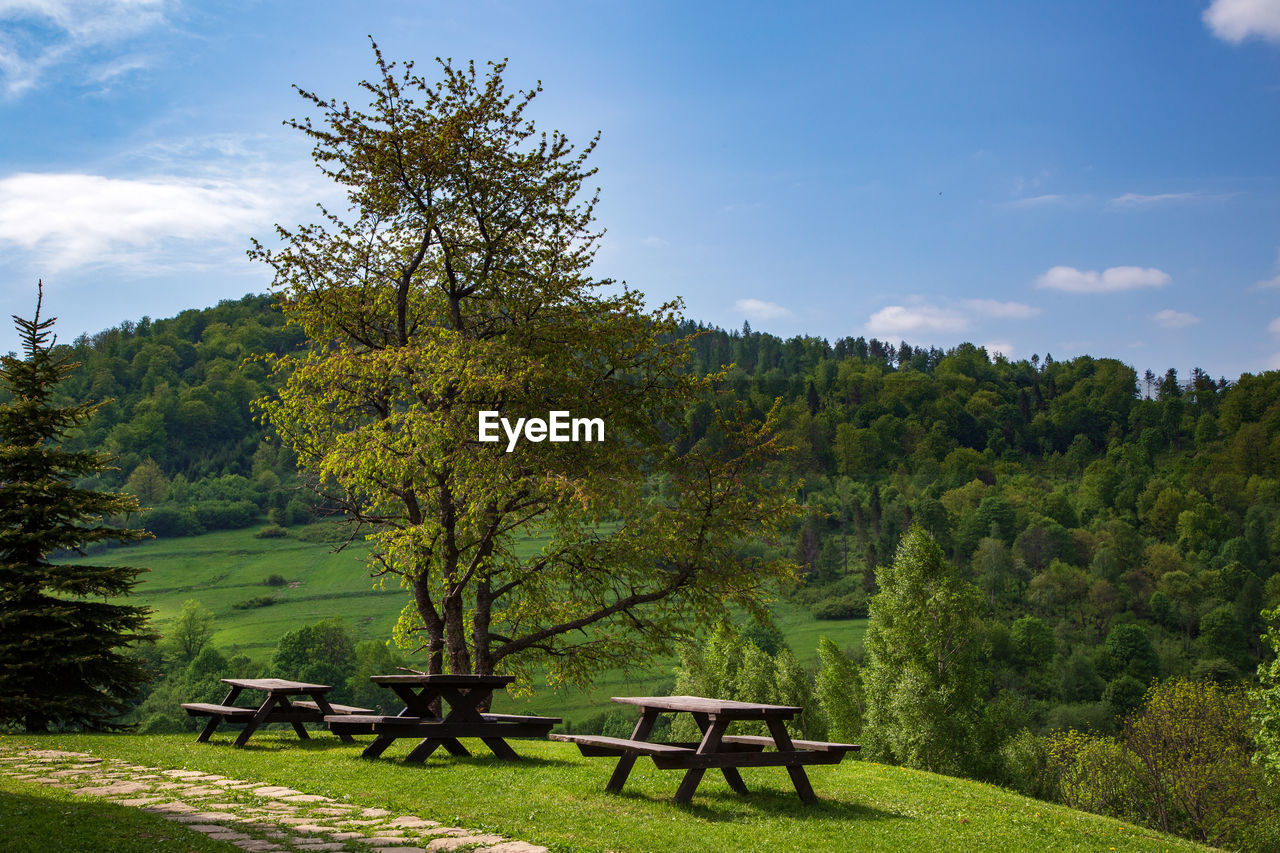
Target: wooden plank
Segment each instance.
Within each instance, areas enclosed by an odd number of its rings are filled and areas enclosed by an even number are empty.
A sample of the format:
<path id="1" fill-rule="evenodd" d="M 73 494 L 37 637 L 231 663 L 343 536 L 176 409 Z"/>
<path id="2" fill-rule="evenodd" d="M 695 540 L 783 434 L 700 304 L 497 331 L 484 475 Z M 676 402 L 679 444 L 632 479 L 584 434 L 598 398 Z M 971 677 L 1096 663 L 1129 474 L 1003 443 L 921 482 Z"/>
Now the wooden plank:
<path id="1" fill-rule="evenodd" d="M 492 722 L 511 722 L 540 723 L 545 722 L 555 725 L 562 722 L 562 718 L 554 717 L 524 716 L 519 715 L 497 714 L 492 714 L 486 713 L 481 716 L 485 721 Z"/>
<path id="2" fill-rule="evenodd" d="M 335 704 L 330 704 L 331 713 L 337 715 L 373 715 L 377 713 L 374 709 L 364 708 Z M 293 707 L 315 711 L 322 710 L 316 702 L 308 700 L 296 700 L 291 703 Z"/>
<path id="3" fill-rule="evenodd" d="M 184 703 L 180 706 L 191 716 L 219 716 L 231 719 L 248 719 L 253 717 L 258 709 L 206 703 Z"/>
<path id="4" fill-rule="evenodd" d="M 229 685 L 242 688 L 275 692 L 290 692 L 309 693 L 317 691 L 323 692 L 331 690 L 332 686 L 297 682 L 276 678 L 254 679 L 240 679 L 224 678 L 220 680 Z"/>
<path id="5" fill-rule="evenodd" d="M 809 750 L 823 752 L 841 752 L 860 751 L 861 745 L 800 740 L 793 740 L 792 745 L 798 750 Z M 758 745 L 762 748 L 772 747 L 776 745 L 773 737 L 759 736 L 747 736 L 726 736 L 722 739 L 725 743 Z"/>
<path id="6" fill-rule="evenodd" d="M 731 719 L 789 719 L 802 712 L 802 708 L 795 706 L 780 706 L 689 696 L 667 696 L 663 697 L 612 697 L 611 701 L 664 711 L 700 713 Z"/>
<path id="7" fill-rule="evenodd" d="M 455 674 L 423 675 L 409 673 L 399 674 L 370 676 L 370 680 L 377 684 L 439 685 L 463 688 L 484 686 L 493 687 L 505 686 L 515 680 L 515 676 Z"/>
<path id="8" fill-rule="evenodd" d="M 580 748 L 584 746 L 616 750 L 618 754 L 665 755 L 691 755 L 695 751 L 688 747 L 655 742 L 594 735 L 550 734 L 550 739 L 578 744 Z"/>
<path id="9" fill-rule="evenodd" d="M 448 723 L 428 721 L 405 722 L 406 718 L 388 718 L 385 722 L 372 723 L 372 731 L 389 736 L 444 739 L 498 737 L 542 737 L 548 734 L 553 724 L 548 722 L 533 724 L 526 723 L 474 722 Z M 337 719 L 330 722 L 342 725 Z"/>
<path id="10" fill-rule="evenodd" d="M 704 754 L 692 753 L 681 756 L 675 755 L 654 755 L 653 759 L 656 766 L 662 769 L 769 767 L 773 766 L 798 767 L 805 765 L 824 765 L 840 763 L 846 753 L 840 752 L 822 752 L 801 750 L 782 752 L 717 752 Z"/>

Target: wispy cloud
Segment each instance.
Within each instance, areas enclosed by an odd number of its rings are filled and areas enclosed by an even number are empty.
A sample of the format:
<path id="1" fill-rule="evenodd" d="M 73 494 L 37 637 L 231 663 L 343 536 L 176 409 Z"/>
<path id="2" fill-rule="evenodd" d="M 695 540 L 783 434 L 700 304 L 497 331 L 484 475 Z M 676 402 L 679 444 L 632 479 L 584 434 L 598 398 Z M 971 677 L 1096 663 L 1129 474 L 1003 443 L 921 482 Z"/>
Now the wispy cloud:
<path id="1" fill-rule="evenodd" d="M 1176 203 L 1189 202 L 1221 201 L 1232 197 L 1232 193 L 1180 192 L 1178 193 L 1144 194 L 1134 193 L 1126 193 L 1109 200 L 1106 205 L 1109 209 L 1140 209 Z"/>
<path id="2" fill-rule="evenodd" d="M 969 319 L 959 311 L 926 304 L 909 306 L 893 305 L 883 308 L 871 315 L 866 325 L 867 332 L 876 337 L 888 338 L 925 333 L 942 334 L 968 331 Z"/>
<path id="3" fill-rule="evenodd" d="M 1005 319 L 1028 319 L 1042 313 L 1040 308 L 1017 302 L 1007 302 L 985 299 L 972 299 L 964 301 L 964 305 L 974 313 L 983 317 Z"/>
<path id="4" fill-rule="evenodd" d="M 1276 289 L 1280 289 L 1280 274 L 1270 279 L 1259 281 L 1252 285 L 1251 289 L 1255 290 Z"/>
<path id="5" fill-rule="evenodd" d="M 1182 312 L 1171 309 L 1163 309 L 1152 316 L 1153 322 L 1162 327 L 1169 329 L 1181 329 L 1199 323 L 1201 319 L 1192 313 Z"/>
<path id="6" fill-rule="evenodd" d="M 168 11 L 177 4 L 171 0 L 0 0 L 0 76 L 6 97 L 16 97 L 36 87 L 57 67 L 74 67 L 87 82 L 104 83 L 131 71 L 146 67 L 148 61 L 138 53 L 122 57 L 103 54 L 166 23 Z"/>
<path id="7" fill-rule="evenodd" d="M 1275 0 L 1214 0 L 1203 14 L 1203 21 L 1218 38 L 1237 44 L 1250 37 L 1254 37 L 1280 44 L 1280 3 Z"/>
<path id="8" fill-rule="evenodd" d="M 1161 287 L 1172 281 L 1168 274 L 1156 268 L 1144 268 L 1133 266 L 1121 266 L 1109 268 L 1100 273 L 1096 271 L 1083 271 L 1069 266 L 1054 266 L 1036 280 L 1037 287 L 1075 293 L 1109 293 L 1149 287 Z"/>
<path id="9" fill-rule="evenodd" d="M 0 178 L 0 243 L 26 253 L 39 268 L 50 272 L 106 264 L 132 267 L 141 272 L 207 263 L 243 253 L 249 235 L 262 231 L 294 205 L 287 199 L 297 191 L 282 182 L 254 176 L 237 180 L 177 177 L 117 178 L 85 174 L 25 174 Z"/>
<path id="10" fill-rule="evenodd" d="M 741 313 L 748 317 L 762 320 L 773 319 L 791 316 L 792 312 L 788 309 L 778 304 L 753 298 L 736 300 L 735 308 Z"/>
<path id="11" fill-rule="evenodd" d="M 1041 207 L 1062 204 L 1067 200 L 1066 196 L 1059 194 L 1044 194 L 1035 196 L 1019 198 L 1006 203 L 1006 207 L 1020 209 Z"/>
<path id="12" fill-rule="evenodd" d="M 1276 317 L 1267 327 L 1269 332 L 1274 335 L 1280 336 L 1280 317 Z"/>
<path id="13" fill-rule="evenodd" d="M 981 345 L 993 359 L 997 355 L 1003 356 L 1008 359 L 1014 359 L 1015 353 L 1013 345 L 1006 341 L 998 341 L 996 342 L 989 342 Z"/>

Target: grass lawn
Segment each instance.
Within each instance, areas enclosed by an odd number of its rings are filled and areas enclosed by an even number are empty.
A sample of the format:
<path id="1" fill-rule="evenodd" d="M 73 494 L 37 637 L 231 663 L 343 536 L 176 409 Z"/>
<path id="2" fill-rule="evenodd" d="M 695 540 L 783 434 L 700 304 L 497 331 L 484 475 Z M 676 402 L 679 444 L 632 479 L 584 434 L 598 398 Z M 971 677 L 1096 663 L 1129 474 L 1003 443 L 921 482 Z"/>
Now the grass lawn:
<path id="1" fill-rule="evenodd" d="M 227 841 L 215 841 L 182 825 L 135 808 L 73 795 L 62 790 L 0 776 L 0 848 L 9 853 L 51 853 L 55 851 L 101 851 L 105 853 L 238 853 L 239 848 Z"/>
<path id="2" fill-rule="evenodd" d="M 639 760 L 622 796 L 603 792 L 613 759 L 584 759 L 571 744 L 519 740 L 513 744 L 524 760 L 513 765 L 493 759 L 477 742 L 471 759 L 435 755 L 422 766 L 406 766 L 398 760 L 412 744 L 398 741 L 382 760 L 366 761 L 358 757 L 360 746 L 345 746 L 326 734 L 304 743 L 289 734 L 269 732 L 255 736 L 247 749 L 237 751 L 223 734 L 221 743 L 197 744 L 192 736 L 90 735 L 8 736 L 2 743 L 74 750 L 164 768 L 183 768 L 290 787 L 366 806 L 375 806 L 545 845 L 556 851 L 642 851 L 648 852 L 884 850 L 957 851 L 1188 851 L 1208 848 L 1112 820 L 1032 800 L 992 786 L 849 759 L 839 766 L 808 769 L 821 803 L 806 808 L 796 797 L 783 770 L 775 768 L 746 769 L 742 774 L 752 793 L 744 798 L 732 793 L 721 777 L 709 772 L 690 806 L 670 804 L 681 772 L 657 770 L 647 758 Z"/>
<path id="3" fill-rule="evenodd" d="M 152 606 L 157 629 L 163 634 L 166 621 L 177 615 L 184 601 L 194 598 L 215 614 L 217 628 L 212 643 L 225 652 L 241 652 L 258 661 L 266 661 L 285 632 L 330 616 L 341 616 L 355 639 L 387 640 L 403 606 L 410 600 L 407 593 L 391 582 L 386 590 L 376 588 L 361 561 L 365 551 L 360 543 L 335 554 L 329 545 L 303 542 L 293 538 L 257 539 L 253 534 L 261 527 L 157 540 L 92 556 L 94 564 L 147 567 L 130 602 Z M 541 688 L 531 697 L 514 698 L 502 693 L 496 700 L 495 710 L 557 716 L 576 723 L 612 707 L 608 697 L 622 695 L 650 695 L 671 683 L 674 659 L 664 659 L 629 675 L 615 669 L 602 673 L 591 690 Z M 819 635 L 827 635 L 846 649 L 860 645 L 867 620 L 817 621 L 803 608 L 779 600 L 772 606 L 775 621 L 803 665 L 814 666 Z M 268 607 L 237 609 L 233 605 L 265 594 L 278 600 Z M 291 585 L 284 587 L 266 587 L 263 582 L 272 574 L 282 575 Z M 542 546 L 532 538 L 525 545 L 531 551 Z"/>

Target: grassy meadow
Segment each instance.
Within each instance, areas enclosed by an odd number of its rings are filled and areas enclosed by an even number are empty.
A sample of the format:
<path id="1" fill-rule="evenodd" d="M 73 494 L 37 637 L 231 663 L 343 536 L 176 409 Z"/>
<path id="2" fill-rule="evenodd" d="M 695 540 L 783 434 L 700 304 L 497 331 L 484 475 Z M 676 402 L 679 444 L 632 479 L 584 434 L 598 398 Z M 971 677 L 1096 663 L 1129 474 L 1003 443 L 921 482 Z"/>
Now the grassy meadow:
<path id="1" fill-rule="evenodd" d="M 391 580 L 383 590 L 368 574 L 361 561 L 366 549 L 359 542 L 338 553 L 331 546 L 290 538 L 260 539 L 253 536 L 260 527 L 187 537 L 155 540 L 93 556 L 91 561 L 104 565 L 128 565 L 148 568 L 135 591 L 134 600 L 154 608 L 154 621 L 161 634 L 186 600 L 194 598 L 216 615 L 216 630 L 212 642 L 225 652 L 242 653 L 257 661 L 267 661 L 281 636 L 289 630 L 332 616 L 341 616 L 355 639 L 387 640 L 408 595 Z M 647 694 L 670 686 L 674 661 L 667 658 L 647 669 L 626 673 L 615 669 L 600 674 L 591 690 L 566 688 L 555 692 L 544 686 L 529 697 L 499 696 L 497 710 L 518 709 L 578 721 L 610 708 L 609 696 Z M 815 621 L 805 609 L 779 600 L 771 606 L 776 624 L 803 665 L 814 665 L 818 638 L 824 634 L 848 649 L 860 644 L 866 620 Z M 234 604 L 267 595 L 277 600 L 271 606 L 239 609 Z M 263 583 L 270 575 L 283 575 L 288 585 L 272 588 Z M 538 539 L 528 539 L 524 546 L 531 550 L 541 547 Z"/>
<path id="2" fill-rule="evenodd" d="M 583 758 L 572 745 L 545 741 L 514 741 L 521 762 L 496 761 L 477 741 L 472 758 L 437 754 L 418 767 L 398 761 L 412 744 L 401 740 L 379 760 L 360 760 L 361 744 L 347 746 L 325 734 L 305 743 L 284 731 L 258 734 L 246 749 L 234 749 L 226 736 L 199 745 L 191 735 L 21 735 L 4 738 L 4 745 L 66 749 L 163 768 L 182 768 L 289 787 L 343 801 L 407 813 L 577 853 L 834 850 L 939 851 L 1190 851 L 1208 848 L 1111 819 L 1027 798 L 994 786 L 897 767 L 854 760 L 807 770 L 821 802 L 810 807 L 800 804 L 782 768 L 747 768 L 741 772 L 751 792 L 743 798 L 732 792 L 719 774 L 708 773 L 689 806 L 671 804 L 681 772 L 657 770 L 649 759 L 639 759 L 622 795 L 603 792 L 613 759 Z"/>

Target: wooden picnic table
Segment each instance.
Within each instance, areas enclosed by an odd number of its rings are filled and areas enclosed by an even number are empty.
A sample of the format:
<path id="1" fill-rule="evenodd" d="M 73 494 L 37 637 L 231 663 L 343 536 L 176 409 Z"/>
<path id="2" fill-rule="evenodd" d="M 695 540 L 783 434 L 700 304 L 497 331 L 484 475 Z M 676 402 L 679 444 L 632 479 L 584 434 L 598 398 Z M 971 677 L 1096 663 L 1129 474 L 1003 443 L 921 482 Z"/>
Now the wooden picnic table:
<path id="1" fill-rule="evenodd" d="M 544 737 L 561 718 L 492 714 L 484 711 L 490 704 L 494 690 L 510 684 L 515 677 L 460 674 L 408 674 L 370 676 L 373 682 L 394 692 L 406 706 L 398 715 L 337 715 L 324 719 L 332 730 L 341 734 L 375 734 L 375 739 L 361 754 L 367 758 L 378 758 L 398 737 L 422 738 L 405 758 L 405 762 L 422 762 L 441 746 L 457 757 L 471 754 L 458 738 L 478 737 L 498 758 L 517 761 L 519 756 L 506 741 L 506 737 Z"/>
<path id="2" fill-rule="evenodd" d="M 326 697 L 332 686 L 303 683 L 274 678 L 256 679 L 238 679 L 224 678 L 220 680 L 231 687 L 221 704 L 201 703 L 184 703 L 180 706 L 192 716 L 209 716 L 210 720 L 198 738 L 198 742 L 206 742 L 223 721 L 242 722 L 246 725 L 236 739 L 235 746 L 243 747 L 253 733 L 261 726 L 273 723 L 290 723 L 301 739 L 310 739 L 303 723 L 324 723 L 326 716 L 356 713 L 369 713 L 370 709 L 330 704 Z M 267 696 L 257 708 L 238 707 L 234 703 L 244 690 L 263 691 Z M 345 742 L 353 742 L 351 736 L 339 733 L 339 737 Z M 307 695 L 311 700 L 292 700 L 288 697 Z"/>
<path id="3" fill-rule="evenodd" d="M 630 739 L 590 735 L 552 734 L 551 739 L 576 743 L 584 756 L 615 756 L 619 759 L 605 790 L 620 793 L 639 755 L 649 755 L 659 769 L 682 769 L 686 771 L 673 799 L 677 803 L 689 803 L 707 769 L 719 769 L 732 789 L 739 794 L 748 793 L 738 767 L 786 766 L 797 795 L 807 804 L 817 800 L 803 766 L 839 763 L 847 752 L 860 750 L 859 745 L 810 741 L 792 741 L 784 723 L 802 712 L 800 707 L 771 705 L 689 696 L 665 696 L 661 697 L 612 697 L 614 702 L 639 706 L 641 714 Z M 647 740 L 660 713 L 689 712 L 704 735 L 699 743 L 655 743 Z M 728 736 L 727 727 L 738 720 L 763 721 L 771 736 Z M 763 751 L 770 746 L 776 751 Z"/>

